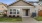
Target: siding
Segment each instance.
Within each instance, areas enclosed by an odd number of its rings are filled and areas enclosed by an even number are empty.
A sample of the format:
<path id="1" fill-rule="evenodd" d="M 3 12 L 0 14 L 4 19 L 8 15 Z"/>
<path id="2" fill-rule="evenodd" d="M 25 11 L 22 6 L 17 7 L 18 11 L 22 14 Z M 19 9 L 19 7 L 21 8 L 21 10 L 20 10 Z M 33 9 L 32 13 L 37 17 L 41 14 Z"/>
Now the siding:
<path id="1" fill-rule="evenodd" d="M 30 6 L 32 5 L 25 3 L 27 2 L 20 1 L 15 3 L 14 3 L 10 6 Z"/>

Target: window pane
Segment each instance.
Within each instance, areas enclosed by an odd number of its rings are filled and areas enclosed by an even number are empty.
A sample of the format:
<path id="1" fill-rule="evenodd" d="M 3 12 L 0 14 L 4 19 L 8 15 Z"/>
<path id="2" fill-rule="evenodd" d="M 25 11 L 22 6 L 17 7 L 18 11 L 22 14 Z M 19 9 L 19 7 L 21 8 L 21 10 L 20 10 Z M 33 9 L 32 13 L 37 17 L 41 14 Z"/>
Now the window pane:
<path id="1" fill-rule="evenodd" d="M 17 10 L 17 14 L 19 14 L 19 10 Z"/>
<path id="2" fill-rule="evenodd" d="M 12 14 L 12 12 L 9 13 Z"/>
<path id="3" fill-rule="evenodd" d="M 16 12 L 13 12 L 13 14 L 16 14 Z"/>
<path id="4" fill-rule="evenodd" d="M 19 14 L 19 12 L 16 13 Z"/>
<path id="5" fill-rule="evenodd" d="M 13 9 L 13 11 L 16 11 L 16 9 Z"/>
<path id="6" fill-rule="evenodd" d="M 12 11 L 12 9 L 9 10 Z"/>

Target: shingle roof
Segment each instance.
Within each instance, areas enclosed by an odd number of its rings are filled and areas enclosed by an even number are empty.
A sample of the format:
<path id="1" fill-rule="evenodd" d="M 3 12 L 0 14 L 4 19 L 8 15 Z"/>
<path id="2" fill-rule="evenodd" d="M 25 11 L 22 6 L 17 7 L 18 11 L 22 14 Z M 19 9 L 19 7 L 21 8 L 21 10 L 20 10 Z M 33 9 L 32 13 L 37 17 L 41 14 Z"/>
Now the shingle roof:
<path id="1" fill-rule="evenodd" d="M 19 1 L 13 2 L 13 3 L 8 6 L 10 6 L 20 1 L 21 1 L 22 1 L 28 4 L 33 6 L 31 3 L 23 1 L 23 0 L 19 0 Z"/>

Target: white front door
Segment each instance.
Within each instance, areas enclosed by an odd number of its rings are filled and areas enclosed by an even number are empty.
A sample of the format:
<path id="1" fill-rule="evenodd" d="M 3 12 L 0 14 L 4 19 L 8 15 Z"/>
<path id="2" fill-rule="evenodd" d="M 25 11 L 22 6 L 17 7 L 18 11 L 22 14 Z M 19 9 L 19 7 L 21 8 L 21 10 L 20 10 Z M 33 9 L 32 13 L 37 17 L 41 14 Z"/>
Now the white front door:
<path id="1" fill-rule="evenodd" d="M 30 17 L 30 12 L 27 8 L 26 10 L 23 10 L 23 17 Z"/>

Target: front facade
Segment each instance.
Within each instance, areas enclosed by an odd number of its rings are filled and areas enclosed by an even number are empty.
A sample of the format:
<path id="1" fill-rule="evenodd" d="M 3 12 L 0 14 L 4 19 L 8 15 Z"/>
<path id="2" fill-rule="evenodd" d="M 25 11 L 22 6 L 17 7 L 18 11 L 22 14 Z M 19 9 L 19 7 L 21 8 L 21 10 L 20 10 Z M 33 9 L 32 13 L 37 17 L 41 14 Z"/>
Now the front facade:
<path id="1" fill-rule="evenodd" d="M 31 4 L 33 3 L 28 3 L 24 1 L 20 0 L 22 1 L 18 1 L 9 5 L 7 8 L 8 9 L 7 12 L 7 16 L 11 16 L 10 15 L 13 17 L 14 16 L 18 17 L 16 16 L 25 17 L 31 17 L 32 15 L 32 13 L 36 13 L 36 17 L 38 13 L 38 8 L 33 5 Z"/>
<path id="2" fill-rule="evenodd" d="M 2 4 L 0 3 L 0 6 L 2 8 L 2 10 L 6 10 L 4 11 L 5 12 L 7 11 L 7 15 L 8 17 L 11 16 L 11 17 L 15 16 L 16 18 L 18 15 L 19 17 L 37 17 L 38 15 L 42 15 L 42 4 L 39 4 L 40 2 L 38 3 L 38 2 L 34 3 L 33 2 L 27 2 L 22 0 L 17 0 L 17 1 L 12 3 L 12 4 L 9 5 L 6 5 L 2 3 Z M 4 8 L 4 9 L 3 9 Z"/>
<path id="3" fill-rule="evenodd" d="M 18 1 L 11 3 L 13 4 L 7 5 L 5 4 L 0 2 L 0 11 L 4 11 L 4 13 L 6 13 L 8 17 L 11 16 L 11 17 L 15 16 L 15 17 L 19 16 L 20 17 L 36 17 L 40 15 L 41 17 L 42 15 L 42 2 L 41 1 L 39 2 L 34 2 L 36 3 L 32 2 L 28 2 L 21 0 L 16 0 Z"/>

